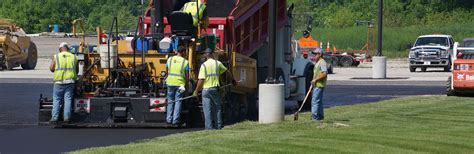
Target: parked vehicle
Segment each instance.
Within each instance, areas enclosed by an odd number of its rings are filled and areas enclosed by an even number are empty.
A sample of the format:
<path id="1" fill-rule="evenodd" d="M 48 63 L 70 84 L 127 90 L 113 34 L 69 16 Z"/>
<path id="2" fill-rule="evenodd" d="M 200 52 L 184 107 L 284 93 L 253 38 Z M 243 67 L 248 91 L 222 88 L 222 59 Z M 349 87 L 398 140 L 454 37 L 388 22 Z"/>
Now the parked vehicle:
<path id="1" fill-rule="evenodd" d="M 451 35 L 424 35 L 418 37 L 413 46 L 410 50 L 409 57 L 409 66 L 410 72 L 415 72 L 417 68 L 421 68 L 421 71 L 424 72 L 430 67 L 439 67 L 444 68 L 444 71 L 449 72 L 451 68 L 453 51 L 453 47 L 454 41 Z"/>
<path id="2" fill-rule="evenodd" d="M 459 43 L 454 43 L 453 52 L 456 56 L 452 59 L 453 68 L 452 75 L 448 77 L 446 94 L 449 96 L 453 96 L 461 94 L 470 93 L 474 93 L 474 41 L 473 37 L 468 39 L 464 39 L 464 47 L 459 47 Z"/>

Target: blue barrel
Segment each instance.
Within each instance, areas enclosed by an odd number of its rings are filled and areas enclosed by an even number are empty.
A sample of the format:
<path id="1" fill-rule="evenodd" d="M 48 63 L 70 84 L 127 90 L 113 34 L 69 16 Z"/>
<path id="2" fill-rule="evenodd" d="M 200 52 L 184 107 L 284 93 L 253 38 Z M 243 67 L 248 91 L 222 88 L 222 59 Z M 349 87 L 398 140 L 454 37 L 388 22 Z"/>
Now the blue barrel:
<path id="1" fill-rule="evenodd" d="M 53 28 L 53 32 L 57 33 L 61 30 L 60 29 L 58 24 L 54 24 Z"/>
<path id="2" fill-rule="evenodd" d="M 149 49 L 149 40 L 148 38 L 144 38 L 144 41 L 142 41 L 139 37 L 136 41 L 136 50 L 137 52 L 141 52 L 143 51 L 142 48 L 142 43 L 144 43 L 144 52 L 147 53 Z"/>

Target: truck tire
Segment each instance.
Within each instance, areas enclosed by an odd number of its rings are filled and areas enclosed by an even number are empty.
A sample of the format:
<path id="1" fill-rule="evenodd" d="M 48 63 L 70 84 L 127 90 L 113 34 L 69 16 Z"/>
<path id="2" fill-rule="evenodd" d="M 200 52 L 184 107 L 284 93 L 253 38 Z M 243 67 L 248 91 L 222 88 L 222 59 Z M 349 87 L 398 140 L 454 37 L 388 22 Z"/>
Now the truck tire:
<path id="1" fill-rule="evenodd" d="M 333 67 L 336 67 L 340 65 L 338 65 L 339 63 L 339 58 L 336 56 L 334 56 L 330 59 L 332 59 L 331 63 Z"/>
<path id="2" fill-rule="evenodd" d="M 446 72 L 450 72 L 451 68 L 451 62 L 449 61 L 447 66 L 445 67 L 444 68 L 445 73 Z"/>
<path id="3" fill-rule="evenodd" d="M 254 121 L 258 120 L 258 116 L 257 97 L 258 97 L 256 93 L 247 93 L 246 98 L 247 96 L 247 115 L 246 119 L 249 120 Z"/>
<path id="4" fill-rule="evenodd" d="M 427 70 L 427 67 L 421 67 L 421 71 L 424 72 L 428 71 Z"/>
<path id="5" fill-rule="evenodd" d="M 416 71 L 416 67 L 409 66 L 411 67 L 409 67 L 410 71 L 411 72 L 415 72 Z"/>
<path id="6" fill-rule="evenodd" d="M 5 55 L 0 55 L 0 70 L 2 70 L 6 69 L 6 60 L 4 56 Z M 1 53 L 1 48 L 0 51 Z"/>
<path id="7" fill-rule="evenodd" d="M 343 56 L 341 57 L 339 62 L 342 67 L 348 67 L 352 66 L 354 62 L 352 57 L 348 56 Z"/>
<path id="8" fill-rule="evenodd" d="M 310 66 L 306 73 L 304 74 L 306 74 L 305 89 L 306 89 L 304 93 L 305 96 L 308 91 L 311 85 L 311 80 L 312 82 L 314 71 L 313 73 L 314 66 Z M 304 104 L 303 109 L 310 109 L 311 105 L 310 106 L 311 100 L 309 97 Z M 303 103 L 303 101 L 299 101 L 298 104 L 300 107 Z M 312 95 L 311 93 L 310 96 Z"/>
<path id="9" fill-rule="evenodd" d="M 233 124 L 238 122 L 241 121 L 242 114 L 241 103 L 243 103 L 242 96 L 239 94 L 228 92 L 227 93 L 224 99 L 226 101 L 222 104 L 223 110 L 223 123 L 226 124 Z"/>
<path id="10" fill-rule="evenodd" d="M 329 74 L 333 74 L 333 68 L 332 64 L 329 64 L 327 70 L 328 75 Z"/>
<path id="11" fill-rule="evenodd" d="M 21 65 L 22 68 L 26 70 L 34 69 L 36 67 L 37 63 L 37 58 L 38 58 L 37 54 L 37 50 L 36 46 L 32 41 L 28 51 L 28 57 L 26 63 L 22 64 Z"/>
<path id="12" fill-rule="evenodd" d="M 360 61 L 355 61 L 353 65 L 356 67 L 360 65 Z"/>
<path id="13" fill-rule="evenodd" d="M 451 81 L 452 77 L 451 76 L 449 77 L 448 78 L 446 86 L 446 92 L 447 96 L 456 96 L 456 91 L 455 93 L 454 89 L 451 89 L 451 83 L 452 85 Z"/>

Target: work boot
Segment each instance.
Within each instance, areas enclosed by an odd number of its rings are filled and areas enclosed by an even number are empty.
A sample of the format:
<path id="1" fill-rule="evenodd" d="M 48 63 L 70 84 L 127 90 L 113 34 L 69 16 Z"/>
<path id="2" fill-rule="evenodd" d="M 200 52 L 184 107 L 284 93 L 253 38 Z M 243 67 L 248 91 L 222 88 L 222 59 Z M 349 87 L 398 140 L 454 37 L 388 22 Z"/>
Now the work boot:
<path id="1" fill-rule="evenodd" d="M 56 119 L 52 119 L 48 122 L 53 125 L 57 125 L 58 124 L 58 120 Z"/>
<path id="2" fill-rule="evenodd" d="M 174 126 L 170 123 L 166 123 L 165 126 L 166 128 L 170 128 Z"/>
<path id="3" fill-rule="evenodd" d="M 70 122 L 70 120 L 68 119 L 66 119 L 62 122 L 65 124 L 69 124 Z"/>

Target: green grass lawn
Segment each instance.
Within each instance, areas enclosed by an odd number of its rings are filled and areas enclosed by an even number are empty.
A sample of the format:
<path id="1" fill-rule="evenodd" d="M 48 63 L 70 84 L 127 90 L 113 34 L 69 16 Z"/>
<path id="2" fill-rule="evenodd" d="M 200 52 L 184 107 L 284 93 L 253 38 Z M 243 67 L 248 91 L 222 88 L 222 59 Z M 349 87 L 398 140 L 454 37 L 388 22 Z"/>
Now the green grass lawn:
<path id="1" fill-rule="evenodd" d="M 417 153 L 421 152 L 440 153 L 474 153 L 474 98 L 451 97 L 441 96 L 421 96 L 396 99 L 374 103 L 349 106 L 334 107 L 326 110 L 326 119 L 323 123 L 310 121 L 308 113 L 300 114 L 300 121 L 293 121 L 293 116 L 287 116 L 286 121 L 278 124 L 263 125 L 255 122 L 246 122 L 226 127 L 222 130 L 214 131 L 202 131 L 179 134 L 122 145 L 87 149 L 75 152 L 76 153 L 200 153 L 238 153 L 247 152 L 284 153 L 314 153 L 318 152 L 333 153 Z"/>

